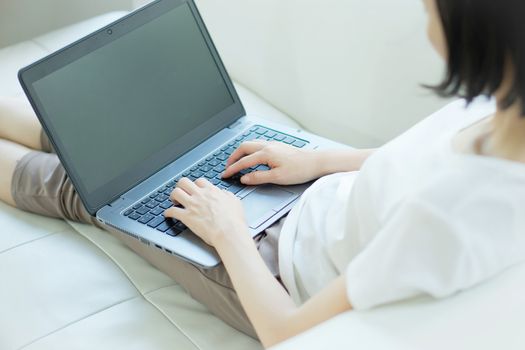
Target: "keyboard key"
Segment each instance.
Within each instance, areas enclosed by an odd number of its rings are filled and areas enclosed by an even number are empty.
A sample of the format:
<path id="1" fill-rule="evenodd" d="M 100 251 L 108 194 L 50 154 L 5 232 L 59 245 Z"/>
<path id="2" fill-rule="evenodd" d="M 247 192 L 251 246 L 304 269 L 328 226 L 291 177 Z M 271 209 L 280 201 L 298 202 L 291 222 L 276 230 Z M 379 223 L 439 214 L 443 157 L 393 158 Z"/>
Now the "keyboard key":
<path id="1" fill-rule="evenodd" d="M 134 213 L 128 216 L 128 217 L 133 220 L 136 220 L 140 218 L 142 216 L 138 215 L 140 214 Z"/>
<path id="2" fill-rule="evenodd" d="M 221 164 L 218 165 L 213 168 L 213 170 L 219 173 L 223 172 L 225 169 L 223 165 Z"/>
<path id="3" fill-rule="evenodd" d="M 159 202 L 155 201 L 152 201 L 147 204 L 146 205 L 147 208 L 152 209 L 153 209 L 159 205 Z"/>
<path id="4" fill-rule="evenodd" d="M 154 228 L 155 228 L 165 221 L 165 218 L 162 216 L 158 216 L 148 223 L 148 226 Z"/>
<path id="5" fill-rule="evenodd" d="M 233 185 L 227 181 L 221 181 L 220 184 L 222 186 L 225 188 L 228 188 Z"/>
<path id="6" fill-rule="evenodd" d="M 163 202 L 169 199 L 169 196 L 164 194 L 159 196 L 156 199 L 156 201 L 161 202 Z"/>
<path id="7" fill-rule="evenodd" d="M 214 178 L 210 180 L 211 183 L 216 186 L 217 185 L 221 183 L 221 181 L 219 179 L 215 178 Z"/>
<path id="8" fill-rule="evenodd" d="M 209 156 L 204 160 L 209 161 L 213 159 L 213 156 Z"/>
<path id="9" fill-rule="evenodd" d="M 210 172 L 208 171 L 212 170 L 212 166 L 208 165 L 205 165 L 199 169 L 201 171 L 205 173 Z"/>
<path id="10" fill-rule="evenodd" d="M 168 209 L 172 207 L 173 205 L 174 204 L 170 201 L 166 201 L 164 202 L 159 206 L 164 209 Z"/>
<path id="11" fill-rule="evenodd" d="M 303 148 L 306 144 L 307 143 L 299 140 L 296 140 L 292 145 L 298 148 Z"/>
<path id="12" fill-rule="evenodd" d="M 140 214 L 138 215 L 143 215 L 149 212 L 150 209 L 144 206 L 142 206 L 136 210 L 136 213 Z"/>
<path id="13" fill-rule="evenodd" d="M 220 162 L 218 160 L 214 159 L 208 162 L 208 164 L 209 166 L 214 167 L 220 164 Z"/>
<path id="14" fill-rule="evenodd" d="M 287 144 L 291 144 L 294 143 L 295 139 L 290 137 L 287 137 L 282 141 Z"/>
<path id="15" fill-rule="evenodd" d="M 149 198 L 153 199 L 160 194 L 157 193 L 159 192 L 155 192 L 151 194 L 150 193 Z"/>
<path id="16" fill-rule="evenodd" d="M 250 141 L 255 139 L 260 135 L 255 134 L 251 134 L 245 138 L 245 141 Z"/>
<path id="17" fill-rule="evenodd" d="M 258 166 L 257 166 L 256 170 L 259 171 L 267 171 L 272 169 L 266 165 L 260 165 Z"/>
<path id="18" fill-rule="evenodd" d="M 217 155 L 217 159 L 221 161 L 225 161 L 230 157 L 227 154 L 223 153 L 221 153 L 218 157 Z"/>
<path id="19" fill-rule="evenodd" d="M 124 214 L 124 216 L 128 216 L 133 213 L 133 209 L 128 209 Z"/>
<path id="20" fill-rule="evenodd" d="M 271 131 L 268 131 L 265 135 L 266 137 L 271 138 L 275 137 L 277 134 L 276 132 L 269 130 Z"/>
<path id="21" fill-rule="evenodd" d="M 200 178 L 205 174 L 202 171 L 199 170 L 191 174 L 191 175 L 196 178 Z"/>
<path id="22" fill-rule="evenodd" d="M 175 223 L 170 219 L 166 219 L 165 221 L 155 228 L 159 231 L 164 232 L 171 228 Z"/>
<path id="23" fill-rule="evenodd" d="M 147 198 L 141 201 L 142 204 L 146 204 L 152 200 L 149 198 Z"/>
<path id="24" fill-rule="evenodd" d="M 164 232 L 167 234 L 173 237 L 175 237 L 181 233 L 182 231 L 175 227 L 171 227 L 171 228 Z"/>
<path id="25" fill-rule="evenodd" d="M 153 218 L 154 220 L 154 216 L 149 214 L 147 214 L 143 216 L 137 221 L 143 224 L 145 224 L 152 220 Z"/>
<path id="26" fill-rule="evenodd" d="M 286 136 L 281 134 L 278 134 L 272 138 L 275 140 L 278 141 L 283 141 L 286 137 Z"/>
<path id="27" fill-rule="evenodd" d="M 263 135 L 267 133 L 268 131 L 267 129 L 259 128 L 256 132 L 255 130 L 256 134 L 261 135 Z"/>
<path id="28" fill-rule="evenodd" d="M 189 169 L 191 170 L 189 171 L 193 172 L 197 170 L 199 168 L 195 166 Z"/>
<path id="29" fill-rule="evenodd" d="M 150 214 L 156 216 L 160 215 L 161 214 L 165 211 L 163 208 L 159 207 L 156 208 L 150 211 Z"/>
<path id="30" fill-rule="evenodd" d="M 137 204 L 132 207 L 134 210 L 139 209 L 142 205 L 143 204 L 139 203 Z"/>
<path id="31" fill-rule="evenodd" d="M 204 165 L 206 163 L 203 161 L 199 162 L 198 165 L 199 167 Z"/>
<path id="32" fill-rule="evenodd" d="M 228 148 L 227 151 L 226 149 L 224 153 L 228 155 L 229 157 L 236 149 L 232 147 Z"/>
<path id="33" fill-rule="evenodd" d="M 211 179 L 215 178 L 218 174 L 218 173 L 214 171 L 209 171 L 211 172 L 206 173 L 205 176 L 207 179 Z"/>
<path id="34" fill-rule="evenodd" d="M 183 231 L 187 229 L 187 226 L 182 223 L 183 222 L 177 221 L 174 227 L 180 230 L 181 231 Z"/>

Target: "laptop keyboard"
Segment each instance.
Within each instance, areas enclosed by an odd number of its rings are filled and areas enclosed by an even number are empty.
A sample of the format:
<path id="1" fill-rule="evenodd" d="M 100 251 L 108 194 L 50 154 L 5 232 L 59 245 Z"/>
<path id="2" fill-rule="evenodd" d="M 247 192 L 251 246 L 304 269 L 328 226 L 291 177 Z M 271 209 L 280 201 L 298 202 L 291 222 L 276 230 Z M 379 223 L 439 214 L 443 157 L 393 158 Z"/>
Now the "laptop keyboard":
<path id="1" fill-rule="evenodd" d="M 301 149 L 309 142 L 260 126 L 254 126 L 213 153 L 206 157 L 141 200 L 137 201 L 133 206 L 124 211 L 122 215 L 165 234 L 175 237 L 187 228 L 179 221 L 163 217 L 165 210 L 174 206 L 169 197 L 180 178 L 186 177 L 193 181 L 199 178 L 205 178 L 213 184 L 236 195 L 246 187 L 240 181 L 240 177 L 253 171 L 270 170 L 267 165 L 261 164 L 242 171 L 228 179 L 222 179 L 221 174 L 225 169 L 226 161 L 242 142 L 259 139 L 282 142 Z"/>

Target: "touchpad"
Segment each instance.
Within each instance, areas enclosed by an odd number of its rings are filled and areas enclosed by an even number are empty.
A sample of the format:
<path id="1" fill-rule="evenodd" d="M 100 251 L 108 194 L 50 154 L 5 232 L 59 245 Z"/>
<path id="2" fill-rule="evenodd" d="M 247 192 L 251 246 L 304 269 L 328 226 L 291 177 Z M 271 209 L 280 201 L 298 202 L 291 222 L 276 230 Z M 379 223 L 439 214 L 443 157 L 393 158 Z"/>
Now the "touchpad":
<path id="1" fill-rule="evenodd" d="M 248 224 L 250 227 L 255 229 L 299 196 L 298 195 L 275 186 L 261 186 L 247 196 L 242 201 L 245 209 L 245 213 Z"/>

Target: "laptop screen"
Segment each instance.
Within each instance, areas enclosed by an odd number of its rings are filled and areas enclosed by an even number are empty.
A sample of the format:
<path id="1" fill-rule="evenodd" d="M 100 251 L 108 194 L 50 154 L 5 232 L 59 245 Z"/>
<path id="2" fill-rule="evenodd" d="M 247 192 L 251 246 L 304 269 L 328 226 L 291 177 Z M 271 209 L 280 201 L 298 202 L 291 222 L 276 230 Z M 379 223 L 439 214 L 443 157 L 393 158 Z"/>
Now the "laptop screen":
<path id="1" fill-rule="evenodd" d="M 110 28 L 106 29 L 106 34 L 119 37 L 33 82 L 32 90 L 45 117 L 48 129 L 55 135 L 54 140 L 76 177 L 77 185 L 88 195 L 105 188 L 112 190 L 124 189 L 116 183 L 108 187 L 113 181 L 130 182 L 128 188 L 195 146 L 208 136 L 226 125 L 217 124 L 205 126 L 211 119 L 235 104 L 235 97 L 214 56 L 192 9 L 187 2 L 174 8 L 126 33 Z M 142 178 L 137 178 L 137 168 L 143 170 Z M 166 160 L 158 155 L 164 152 Z"/>

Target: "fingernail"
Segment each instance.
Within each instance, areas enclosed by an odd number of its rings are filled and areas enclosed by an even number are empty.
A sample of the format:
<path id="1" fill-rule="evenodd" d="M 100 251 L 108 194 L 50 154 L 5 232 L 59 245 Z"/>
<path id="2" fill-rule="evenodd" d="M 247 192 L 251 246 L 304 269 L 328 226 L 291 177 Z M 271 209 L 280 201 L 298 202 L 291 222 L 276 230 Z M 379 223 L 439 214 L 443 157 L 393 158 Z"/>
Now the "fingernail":
<path id="1" fill-rule="evenodd" d="M 249 179 L 247 175 L 243 176 L 240 178 L 241 183 L 246 183 Z"/>

